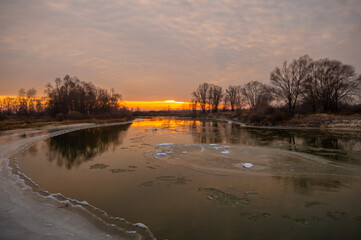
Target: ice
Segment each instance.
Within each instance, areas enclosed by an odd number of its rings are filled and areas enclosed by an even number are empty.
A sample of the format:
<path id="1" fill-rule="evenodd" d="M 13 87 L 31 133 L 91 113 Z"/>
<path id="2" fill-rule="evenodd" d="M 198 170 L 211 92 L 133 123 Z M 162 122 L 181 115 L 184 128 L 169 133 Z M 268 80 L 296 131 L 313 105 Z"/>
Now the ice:
<path id="1" fill-rule="evenodd" d="M 134 225 L 141 228 L 146 228 L 147 230 L 148 227 L 142 223 L 137 223 L 135 224 Z"/>
<path id="2" fill-rule="evenodd" d="M 186 154 L 187 152 L 188 151 L 183 151 L 182 154 Z"/>
<path id="3" fill-rule="evenodd" d="M 230 154 L 230 151 L 226 150 L 221 152 L 223 154 Z"/>
<path id="4" fill-rule="evenodd" d="M 46 191 L 40 189 L 39 192 L 32 192 L 29 186 L 25 184 L 24 180 L 19 178 L 18 174 L 14 175 L 9 168 L 9 158 L 29 148 L 32 144 L 45 139 L 62 134 L 87 128 L 116 125 L 124 123 L 112 123 L 108 124 L 76 124 L 64 126 L 47 126 L 42 128 L 38 135 L 25 138 L 7 140 L 0 143 L 0 170 L 1 174 L 0 183 L 0 219 L 4 219 L 0 225 L 1 239 L 23 239 L 27 234 L 31 234 L 30 239 L 39 239 L 45 236 L 50 235 L 59 240 L 64 239 L 80 239 L 144 239 L 139 232 L 133 231 L 133 236 L 126 235 L 127 229 L 121 230 L 122 234 L 120 236 L 113 232 L 107 232 L 106 228 L 100 225 L 109 225 L 101 220 L 97 221 L 88 221 L 92 214 L 82 206 L 80 212 L 71 210 L 74 206 L 73 201 L 60 194 L 52 194 Z M 39 186 L 23 173 L 18 173 L 25 179 L 38 187 Z M 84 206 L 88 205 L 92 208 L 86 201 L 77 202 Z M 12 158 L 16 166 L 17 156 L 16 159 Z M 26 130 L 18 130 L 18 132 L 23 132 Z M 39 193 L 47 194 L 45 197 Z M 99 228 L 94 226 L 94 224 L 99 225 Z M 64 208 L 64 204 L 69 207 Z M 153 239 L 151 237 L 145 239 Z"/>
<path id="5" fill-rule="evenodd" d="M 170 146 L 174 144 L 172 143 L 160 143 L 153 146 L 155 147 L 159 147 L 166 146 Z"/>
<path id="6" fill-rule="evenodd" d="M 156 156 L 166 156 L 168 154 L 166 153 L 155 153 Z"/>
<path id="7" fill-rule="evenodd" d="M 249 163 L 244 163 L 243 166 L 245 168 L 252 168 L 253 166 L 253 164 Z"/>

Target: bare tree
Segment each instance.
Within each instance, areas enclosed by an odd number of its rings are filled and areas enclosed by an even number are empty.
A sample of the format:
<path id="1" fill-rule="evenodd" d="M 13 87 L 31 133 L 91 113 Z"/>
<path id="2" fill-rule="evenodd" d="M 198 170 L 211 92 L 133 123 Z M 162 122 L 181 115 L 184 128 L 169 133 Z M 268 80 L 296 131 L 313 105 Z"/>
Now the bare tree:
<path id="1" fill-rule="evenodd" d="M 209 100 L 210 110 L 211 108 L 213 112 L 217 112 L 218 110 L 218 106 L 222 100 L 224 95 L 222 87 L 212 84 L 210 84 L 209 91 L 208 96 L 209 94 Z"/>
<path id="2" fill-rule="evenodd" d="M 319 102 L 322 106 L 325 112 L 334 112 L 338 111 L 338 106 L 341 101 L 351 100 L 355 97 L 359 97 L 361 93 L 361 75 L 357 76 L 353 66 L 343 64 L 338 60 L 321 59 L 315 62 L 311 79 L 305 83 L 305 95 L 314 100 L 315 104 Z"/>
<path id="3" fill-rule="evenodd" d="M 312 59 L 307 55 L 305 55 L 294 61 L 290 64 L 288 66 L 286 61 L 285 61 L 282 68 L 276 67 L 271 73 L 270 81 L 274 87 L 274 92 L 279 99 L 286 102 L 288 109 L 290 115 L 293 115 L 296 107 L 297 101 L 301 93 L 301 85 L 309 76 L 311 72 L 312 68 Z"/>
<path id="4" fill-rule="evenodd" d="M 211 86 L 207 83 L 202 83 L 204 84 L 200 84 L 197 89 L 193 92 L 192 91 L 192 95 L 195 101 L 199 103 L 203 113 L 207 112 L 206 111 L 206 109 L 208 102 L 208 91 L 210 87 Z"/>
<path id="5" fill-rule="evenodd" d="M 35 97 L 37 92 L 35 88 L 33 88 L 29 89 L 26 93 L 26 96 L 29 98 L 34 98 Z"/>
<path id="6" fill-rule="evenodd" d="M 113 90 L 109 91 L 101 88 L 97 88 L 91 83 L 82 82 L 75 77 L 71 77 L 67 75 L 63 79 L 57 78 L 54 85 L 49 83 L 46 87 L 46 92 L 49 99 L 49 108 L 52 114 L 62 113 L 65 115 L 71 112 L 76 112 L 84 114 L 110 112 L 120 110 L 119 102 L 121 99 L 121 95 L 117 93 Z"/>
<path id="7" fill-rule="evenodd" d="M 268 105 L 269 103 L 272 99 L 272 95 L 268 86 L 257 81 L 251 81 L 246 84 L 242 87 L 241 92 L 244 97 L 244 98 L 248 105 L 251 109 L 255 109 L 255 108 L 263 105 L 264 106 Z"/>
<path id="8" fill-rule="evenodd" d="M 235 86 L 229 85 L 229 86 L 226 90 L 226 97 L 231 107 L 231 111 L 234 111 L 235 108 L 240 105 L 241 100 L 240 99 L 241 87 L 239 86 Z"/>

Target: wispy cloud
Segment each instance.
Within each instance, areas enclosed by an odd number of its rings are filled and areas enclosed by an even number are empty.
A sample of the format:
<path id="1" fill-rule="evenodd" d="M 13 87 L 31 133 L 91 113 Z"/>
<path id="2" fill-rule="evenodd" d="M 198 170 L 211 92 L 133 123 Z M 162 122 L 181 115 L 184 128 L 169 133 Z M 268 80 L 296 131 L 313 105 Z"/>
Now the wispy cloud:
<path id="1" fill-rule="evenodd" d="M 171 99 L 188 100 L 193 89 L 202 82 L 213 82 L 226 86 L 230 84 L 242 84 L 251 80 L 268 81 L 270 71 L 285 60 L 290 60 L 306 53 L 315 58 L 326 57 L 335 58 L 352 65 L 360 72 L 361 68 L 361 4 L 359 0 L 340 1 L 336 0 L 277 1 L 263 0 L 250 1 L 230 0 L 218 0 L 214 1 L 198 0 L 167 1 L 163 0 L 105 1 L 47 1 L 43 0 L 25 1 L 8 1 L 0 1 L 0 84 L 12 80 L 7 89 L 1 88 L 0 94 L 15 94 L 18 88 L 35 86 L 40 89 L 48 82 L 59 76 L 70 74 L 105 87 L 113 87 L 124 95 L 125 99 Z"/>

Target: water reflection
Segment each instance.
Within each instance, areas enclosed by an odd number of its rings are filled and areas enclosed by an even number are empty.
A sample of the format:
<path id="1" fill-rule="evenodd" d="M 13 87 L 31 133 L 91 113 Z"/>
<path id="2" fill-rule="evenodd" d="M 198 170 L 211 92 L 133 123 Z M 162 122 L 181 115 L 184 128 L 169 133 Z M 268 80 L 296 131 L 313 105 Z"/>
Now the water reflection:
<path id="1" fill-rule="evenodd" d="M 314 192 L 315 191 L 338 191 L 342 189 L 340 188 L 345 188 L 348 181 L 347 180 L 334 177 L 332 178 L 328 177 L 328 178 L 315 177 L 295 176 L 275 176 L 272 178 L 282 183 L 287 189 L 290 185 L 294 191 L 304 194 L 310 194 Z"/>
<path id="2" fill-rule="evenodd" d="M 113 149 L 121 144 L 128 128 L 130 127 L 130 123 L 125 125 L 120 125 L 108 127 L 94 128 L 69 133 L 50 138 L 47 142 L 49 148 L 48 155 L 48 161 L 57 161 L 57 166 L 64 166 L 68 169 L 81 164 L 81 163 L 92 159 L 96 156 L 110 149 Z"/>
<path id="3" fill-rule="evenodd" d="M 211 144 L 215 143 L 232 144 L 252 145 L 261 146 L 275 147 L 287 150 L 294 151 L 303 152 L 320 156 L 325 157 L 331 160 L 346 162 L 361 165 L 361 132 L 337 132 L 317 130 L 300 130 L 278 129 L 268 129 L 244 128 L 238 125 L 225 123 L 207 121 L 203 121 L 198 124 L 194 123 L 189 125 L 189 130 L 191 131 L 194 143 L 201 144 Z"/>

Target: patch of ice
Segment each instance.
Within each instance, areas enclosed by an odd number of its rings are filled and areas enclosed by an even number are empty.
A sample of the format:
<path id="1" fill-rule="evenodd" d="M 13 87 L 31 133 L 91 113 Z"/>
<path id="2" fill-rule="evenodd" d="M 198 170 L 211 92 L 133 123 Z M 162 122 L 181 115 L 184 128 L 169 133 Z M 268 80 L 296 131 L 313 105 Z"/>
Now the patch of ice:
<path id="1" fill-rule="evenodd" d="M 168 154 L 164 153 L 155 153 L 156 156 L 166 156 Z"/>
<path id="2" fill-rule="evenodd" d="M 174 144 L 172 143 L 160 143 L 153 146 L 155 147 L 166 146 L 170 146 Z"/>
<path id="3" fill-rule="evenodd" d="M 230 154 L 230 151 L 226 150 L 221 152 L 223 154 Z"/>
<path id="4" fill-rule="evenodd" d="M 219 144 L 208 144 L 211 146 L 217 146 Z"/>
<path id="5" fill-rule="evenodd" d="M 148 227 L 142 223 L 137 223 L 135 224 L 134 225 L 141 228 L 146 228 L 147 230 Z"/>
<path id="6" fill-rule="evenodd" d="M 188 151 L 183 151 L 182 154 L 186 154 L 187 152 Z"/>
<path id="7" fill-rule="evenodd" d="M 253 164 L 249 163 L 244 163 L 243 166 L 245 168 L 252 168 L 253 166 Z"/>
<path id="8" fill-rule="evenodd" d="M 150 150 L 146 152 L 145 155 L 146 156 L 150 155 L 148 154 L 155 151 L 154 150 Z"/>

